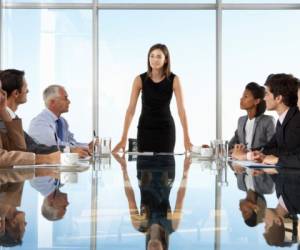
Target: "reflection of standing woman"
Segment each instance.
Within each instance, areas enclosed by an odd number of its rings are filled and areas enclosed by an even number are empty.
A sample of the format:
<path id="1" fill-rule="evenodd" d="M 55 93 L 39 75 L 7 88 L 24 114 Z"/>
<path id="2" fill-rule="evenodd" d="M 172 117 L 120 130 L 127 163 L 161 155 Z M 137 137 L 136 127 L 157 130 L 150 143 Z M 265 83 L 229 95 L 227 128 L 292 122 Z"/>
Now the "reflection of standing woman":
<path id="1" fill-rule="evenodd" d="M 137 175 L 140 191 L 140 209 L 138 208 L 133 187 L 132 187 L 127 170 L 127 165 L 124 154 L 122 158 L 117 154 L 113 154 L 116 160 L 120 163 L 123 174 L 124 187 L 126 196 L 127 197 L 131 221 L 134 228 L 139 231 L 145 233 L 146 239 L 146 249 L 149 250 L 156 249 L 167 250 L 169 245 L 169 236 L 178 229 L 182 216 L 183 205 L 186 192 L 189 171 L 191 162 L 189 158 L 185 157 L 182 178 L 177 193 L 175 205 L 174 209 L 171 208 L 170 201 L 170 193 L 175 177 L 175 159 L 173 155 L 142 156 L 138 156 L 137 161 Z"/>
<path id="2" fill-rule="evenodd" d="M 129 105 L 126 114 L 121 141 L 116 145 L 113 151 L 116 152 L 121 149 L 125 152 L 128 131 L 135 112 L 136 104 L 141 90 L 142 92 L 142 111 L 139 119 L 137 139 L 138 147 L 138 151 L 165 152 L 173 152 L 175 144 L 175 126 L 173 118 L 170 111 L 170 103 L 173 92 L 175 93 L 178 111 L 183 130 L 185 151 L 189 151 L 192 145 L 189 137 L 187 121 L 179 78 L 170 71 L 170 59 L 169 52 L 166 46 L 162 44 L 155 44 L 150 49 L 148 53 L 148 71 L 136 77 L 133 84 Z"/>

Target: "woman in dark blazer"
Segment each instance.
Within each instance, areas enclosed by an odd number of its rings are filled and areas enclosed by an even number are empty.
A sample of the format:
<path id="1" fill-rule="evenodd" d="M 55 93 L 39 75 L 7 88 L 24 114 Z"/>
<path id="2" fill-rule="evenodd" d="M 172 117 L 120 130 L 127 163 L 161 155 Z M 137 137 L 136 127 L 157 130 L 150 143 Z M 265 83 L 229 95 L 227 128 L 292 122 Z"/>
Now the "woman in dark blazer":
<path id="1" fill-rule="evenodd" d="M 239 118 L 238 122 L 238 126 L 236 131 L 229 143 L 229 148 L 232 149 L 235 144 L 243 144 L 249 149 L 259 149 L 269 141 L 272 137 L 275 132 L 275 122 L 273 117 L 268 115 L 263 115 L 266 109 L 266 105 L 264 99 L 265 94 L 265 90 L 263 86 L 261 86 L 254 82 L 250 82 L 250 83 L 246 85 L 243 95 L 240 100 L 240 108 L 247 111 L 247 115 Z"/>

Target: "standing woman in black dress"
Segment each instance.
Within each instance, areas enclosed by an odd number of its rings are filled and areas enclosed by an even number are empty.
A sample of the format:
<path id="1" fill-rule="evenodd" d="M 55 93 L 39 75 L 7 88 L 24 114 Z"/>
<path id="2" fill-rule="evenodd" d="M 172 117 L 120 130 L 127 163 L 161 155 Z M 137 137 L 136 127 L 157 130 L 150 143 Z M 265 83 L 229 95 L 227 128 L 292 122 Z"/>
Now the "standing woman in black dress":
<path id="1" fill-rule="evenodd" d="M 121 149 L 125 152 L 128 131 L 135 112 L 137 101 L 140 93 L 142 90 L 142 109 L 138 124 L 137 145 L 139 152 L 174 152 L 175 140 L 175 126 L 173 118 L 170 111 L 170 103 L 174 91 L 176 99 L 178 112 L 183 130 L 184 140 L 184 146 L 186 151 L 190 151 L 192 145 L 189 136 L 186 114 L 183 102 L 182 92 L 179 78 L 171 72 L 170 65 L 170 57 L 168 49 L 165 44 L 155 44 L 149 49 L 147 61 L 148 67 L 147 72 L 137 76 L 134 81 L 129 104 L 126 113 L 121 141 L 114 147 L 113 152 L 117 152 Z"/>

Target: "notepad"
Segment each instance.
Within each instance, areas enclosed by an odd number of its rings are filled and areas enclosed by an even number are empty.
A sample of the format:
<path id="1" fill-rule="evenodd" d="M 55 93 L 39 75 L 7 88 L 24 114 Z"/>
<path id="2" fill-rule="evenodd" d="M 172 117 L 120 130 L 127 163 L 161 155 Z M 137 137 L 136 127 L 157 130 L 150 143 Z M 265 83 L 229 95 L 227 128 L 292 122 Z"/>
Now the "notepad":
<path id="1" fill-rule="evenodd" d="M 239 165 L 243 167 L 252 168 L 278 168 L 279 166 L 272 164 L 267 164 L 259 163 L 251 161 L 234 160 L 231 160 L 231 162 Z"/>

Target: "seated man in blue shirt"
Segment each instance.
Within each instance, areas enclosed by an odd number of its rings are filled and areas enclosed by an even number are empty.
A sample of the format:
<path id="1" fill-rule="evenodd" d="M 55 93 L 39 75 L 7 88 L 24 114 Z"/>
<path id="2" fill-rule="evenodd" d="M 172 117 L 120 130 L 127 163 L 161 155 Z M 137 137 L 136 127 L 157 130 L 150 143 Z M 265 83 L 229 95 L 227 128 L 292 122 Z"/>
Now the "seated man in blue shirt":
<path id="1" fill-rule="evenodd" d="M 76 152 L 82 157 L 88 156 L 89 152 L 91 152 L 93 143 L 91 141 L 89 144 L 85 143 L 80 143 L 76 141 L 73 134 L 69 130 L 69 126 L 66 120 L 60 115 L 69 111 L 70 100 L 68 99 L 68 95 L 66 91 L 63 86 L 57 85 L 50 85 L 45 89 L 43 93 L 43 97 L 46 108 L 32 120 L 30 124 L 28 133 L 32 137 L 39 142 L 50 146 L 52 145 L 69 146 L 72 152 Z"/>

